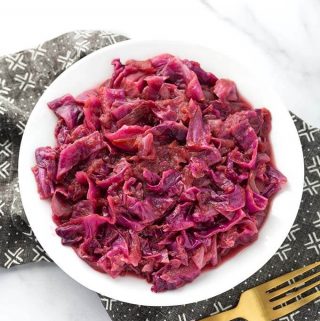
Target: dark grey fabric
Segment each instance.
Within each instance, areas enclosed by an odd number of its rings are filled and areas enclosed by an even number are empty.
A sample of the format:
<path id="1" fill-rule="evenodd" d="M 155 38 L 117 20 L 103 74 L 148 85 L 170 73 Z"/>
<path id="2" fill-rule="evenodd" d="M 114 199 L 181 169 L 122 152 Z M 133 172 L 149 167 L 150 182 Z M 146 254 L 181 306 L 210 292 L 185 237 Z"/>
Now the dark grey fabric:
<path id="1" fill-rule="evenodd" d="M 30 113 L 41 94 L 60 73 L 87 54 L 102 47 L 128 39 L 124 36 L 111 33 L 96 31 L 76 31 L 64 35 L 44 43 L 33 49 L 23 51 L 0 58 L 0 266 L 7 268 L 28 262 L 51 261 L 35 238 L 24 214 L 20 199 L 17 177 L 17 164 L 20 142 L 26 122 Z M 102 302 L 111 318 L 116 321 L 191 321 L 220 312 L 235 305 L 242 291 L 277 276 L 320 259 L 320 248 L 320 130 L 312 127 L 293 115 L 293 119 L 297 128 L 302 143 L 305 161 L 305 183 L 303 197 L 297 218 L 286 240 L 271 260 L 257 273 L 235 288 L 215 298 L 183 306 L 169 307 L 150 307 L 133 305 L 100 296 Z M 306 320 L 315 321 L 320 320 L 320 300 L 319 300 L 279 320 L 298 321 Z"/>

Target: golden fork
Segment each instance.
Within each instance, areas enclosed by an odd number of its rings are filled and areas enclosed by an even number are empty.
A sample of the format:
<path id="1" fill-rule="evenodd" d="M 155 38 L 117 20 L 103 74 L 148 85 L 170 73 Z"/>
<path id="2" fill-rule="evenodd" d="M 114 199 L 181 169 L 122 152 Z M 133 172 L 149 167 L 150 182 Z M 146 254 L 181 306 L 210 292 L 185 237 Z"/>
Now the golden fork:
<path id="1" fill-rule="evenodd" d="M 216 315 L 210 316 L 199 321 L 230 321 L 236 318 L 242 318 L 251 321 L 270 321 L 284 316 L 315 300 L 320 297 L 320 291 L 311 293 L 305 293 L 314 289 L 320 285 L 318 278 L 320 275 L 320 271 L 316 272 L 312 270 L 320 266 L 320 262 L 316 262 L 303 268 L 291 272 L 248 290 L 241 294 L 238 305 L 234 309 L 228 310 Z M 307 272 L 312 272 L 312 274 L 296 280 L 294 280 Z M 279 287 L 285 283 L 290 283 L 280 289 Z"/>

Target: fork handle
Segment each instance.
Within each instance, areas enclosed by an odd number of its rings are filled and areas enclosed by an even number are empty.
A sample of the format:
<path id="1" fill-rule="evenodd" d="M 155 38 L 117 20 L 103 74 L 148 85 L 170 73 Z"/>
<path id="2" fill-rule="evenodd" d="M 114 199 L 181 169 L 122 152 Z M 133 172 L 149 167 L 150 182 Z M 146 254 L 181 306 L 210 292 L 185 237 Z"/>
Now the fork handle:
<path id="1" fill-rule="evenodd" d="M 239 314 L 237 307 L 234 308 L 226 311 L 224 311 L 218 314 L 210 316 L 200 320 L 198 321 L 230 321 L 237 318 L 241 317 Z"/>

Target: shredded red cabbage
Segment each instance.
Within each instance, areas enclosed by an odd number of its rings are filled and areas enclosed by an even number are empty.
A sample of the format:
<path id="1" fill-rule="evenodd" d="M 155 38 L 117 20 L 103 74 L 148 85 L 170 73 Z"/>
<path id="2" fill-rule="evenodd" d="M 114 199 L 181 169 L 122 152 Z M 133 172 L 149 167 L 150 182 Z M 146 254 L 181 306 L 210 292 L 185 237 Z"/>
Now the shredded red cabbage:
<path id="1" fill-rule="evenodd" d="M 112 77 L 95 89 L 87 91 L 76 98 L 69 95 L 56 99 L 47 105 L 58 117 L 55 135 L 57 143 L 55 147 L 41 147 L 36 150 L 36 165 L 33 169 L 41 199 L 51 198 L 53 218 L 58 226 L 56 230 L 64 245 L 72 246 L 78 255 L 95 269 L 115 277 L 129 273 L 138 275 L 153 284 L 152 291 L 158 292 L 178 288 L 197 277 L 206 266 L 214 267 L 231 251 L 254 241 L 267 214 L 270 199 L 287 180 L 272 164 L 269 134 L 271 127 L 271 114 L 266 108 L 254 109 L 240 97 L 234 82 L 226 79 L 219 79 L 209 72 L 204 71 L 197 62 L 180 59 L 167 53 L 144 61 L 129 60 L 123 65 L 118 58 L 113 61 L 114 71 Z"/>

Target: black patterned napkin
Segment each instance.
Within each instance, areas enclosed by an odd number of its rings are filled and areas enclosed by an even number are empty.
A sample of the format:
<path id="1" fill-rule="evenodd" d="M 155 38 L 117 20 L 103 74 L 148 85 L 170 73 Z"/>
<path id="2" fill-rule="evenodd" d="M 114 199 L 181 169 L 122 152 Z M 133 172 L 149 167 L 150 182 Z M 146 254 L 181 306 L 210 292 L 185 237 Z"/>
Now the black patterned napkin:
<path id="1" fill-rule="evenodd" d="M 58 75 L 75 62 L 95 50 L 128 39 L 124 36 L 107 32 L 93 31 L 75 31 L 46 42 L 33 49 L 22 51 L 9 56 L 0 57 L 0 266 L 6 268 L 30 262 L 51 261 L 35 237 L 26 219 L 20 200 L 17 173 L 17 166 L 20 142 L 27 119 L 38 99 L 47 87 Z M 232 307 L 236 304 L 241 292 L 258 284 L 319 259 L 320 253 L 320 130 L 312 127 L 293 115 L 294 120 L 302 144 L 305 162 L 305 181 L 303 197 L 297 218 L 285 241 L 269 262 L 259 271 L 243 283 L 219 296 L 203 301 L 187 305 L 170 307 L 151 307 L 132 305 L 99 295 L 101 300 L 113 321 L 195 321 L 209 315 L 215 314 Z M 283 318 L 279 321 L 320 321 L 320 299 Z"/>

